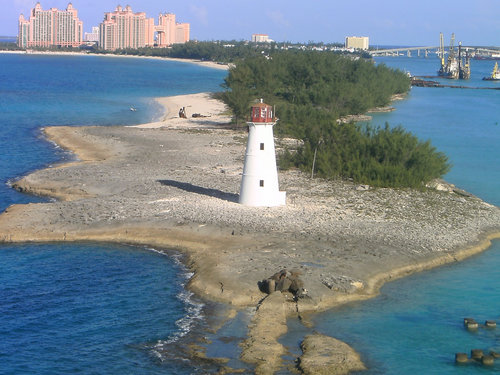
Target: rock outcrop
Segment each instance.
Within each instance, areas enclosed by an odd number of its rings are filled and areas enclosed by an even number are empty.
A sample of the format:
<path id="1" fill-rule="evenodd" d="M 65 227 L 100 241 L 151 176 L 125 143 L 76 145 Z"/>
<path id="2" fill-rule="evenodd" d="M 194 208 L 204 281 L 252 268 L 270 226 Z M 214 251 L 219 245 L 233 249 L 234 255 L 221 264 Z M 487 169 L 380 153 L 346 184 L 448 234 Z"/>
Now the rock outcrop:
<path id="1" fill-rule="evenodd" d="M 276 273 L 269 278 L 264 280 L 259 283 L 259 287 L 262 292 L 269 294 L 276 292 L 274 291 L 288 292 L 292 293 L 295 298 L 302 298 L 307 296 L 307 291 L 304 287 L 304 283 L 300 278 L 301 273 L 297 270 L 291 270 L 283 269 Z"/>
<path id="2" fill-rule="evenodd" d="M 301 345 L 303 354 L 299 359 L 299 368 L 305 375 L 337 375 L 348 374 L 353 371 L 361 371 L 366 369 L 360 358 L 359 354 L 346 344 L 334 338 L 319 334 L 314 334 L 306 337 Z"/>

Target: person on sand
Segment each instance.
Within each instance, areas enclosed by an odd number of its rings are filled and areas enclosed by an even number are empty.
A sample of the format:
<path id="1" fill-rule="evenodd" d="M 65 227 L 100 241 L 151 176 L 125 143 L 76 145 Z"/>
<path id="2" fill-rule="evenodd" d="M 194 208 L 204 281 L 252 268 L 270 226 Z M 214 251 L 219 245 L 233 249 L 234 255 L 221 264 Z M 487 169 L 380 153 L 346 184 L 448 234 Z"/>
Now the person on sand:
<path id="1" fill-rule="evenodd" d="M 182 118 L 187 118 L 185 107 L 182 107 L 179 111 L 179 117 Z"/>

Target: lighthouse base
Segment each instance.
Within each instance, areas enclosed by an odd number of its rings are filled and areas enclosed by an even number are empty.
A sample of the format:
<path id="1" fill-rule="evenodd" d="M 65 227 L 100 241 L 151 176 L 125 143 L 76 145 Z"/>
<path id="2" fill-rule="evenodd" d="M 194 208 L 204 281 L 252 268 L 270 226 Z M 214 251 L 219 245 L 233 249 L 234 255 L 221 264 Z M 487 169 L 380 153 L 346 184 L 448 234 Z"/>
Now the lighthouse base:
<path id="1" fill-rule="evenodd" d="M 246 206 L 259 207 L 270 207 L 281 206 L 286 205 L 286 191 L 278 191 L 271 195 L 269 194 L 264 196 L 251 194 L 245 194 L 244 192 L 240 192 L 239 203 Z"/>

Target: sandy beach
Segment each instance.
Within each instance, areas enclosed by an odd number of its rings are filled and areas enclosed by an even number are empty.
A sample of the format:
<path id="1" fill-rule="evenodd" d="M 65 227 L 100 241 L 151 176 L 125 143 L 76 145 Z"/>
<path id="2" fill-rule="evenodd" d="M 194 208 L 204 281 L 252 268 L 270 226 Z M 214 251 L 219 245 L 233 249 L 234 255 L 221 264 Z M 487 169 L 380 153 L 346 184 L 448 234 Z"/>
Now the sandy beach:
<path id="1" fill-rule="evenodd" d="M 346 302 L 374 297 L 384 282 L 447 263 L 456 262 L 486 249 L 492 238 L 500 238 L 500 209 L 441 181 L 428 190 L 390 189 L 372 189 L 346 181 L 313 179 L 297 170 L 279 171 L 280 189 L 287 192 L 287 206 L 264 208 L 245 207 L 237 203 L 247 134 L 245 129 L 234 129 L 229 123 L 225 106 L 204 93 L 156 99 L 165 109 L 165 115 L 160 122 L 126 127 L 52 127 L 44 129 L 47 138 L 75 154 L 76 161 L 31 173 L 13 184 L 21 192 L 56 197 L 54 202 L 10 206 L 0 217 L 0 242 L 55 241 L 103 241 L 147 245 L 160 249 L 175 249 L 185 254 L 187 266 L 195 273 L 187 286 L 201 297 L 227 304 L 234 310 L 254 308 L 254 315 L 243 348 L 242 359 L 254 365 L 256 374 L 272 374 L 279 368 L 285 349 L 277 340 L 287 329 L 287 317 L 300 316 L 305 323 L 310 313 L 322 311 Z M 344 373 L 364 368 L 358 355 L 343 343 L 325 336 L 313 335 L 304 342 L 300 370 L 304 373 Z M 302 299 L 287 293 L 262 293 L 258 283 L 283 269 L 298 271 L 307 293 Z M 178 118 L 178 109 L 185 106 L 188 119 Z M 277 138 L 276 146 L 279 151 L 283 144 Z"/>
<path id="2" fill-rule="evenodd" d="M 163 57 L 150 56 L 128 55 L 115 54 L 109 53 L 105 54 L 101 54 L 82 52 L 69 52 L 47 51 L 42 51 L 32 50 L 28 52 L 23 50 L 0 50 L 0 54 L 21 54 L 44 55 L 71 56 L 99 56 L 103 57 L 126 58 L 151 59 L 157 60 L 174 61 L 182 62 L 186 63 L 190 63 L 211 68 L 227 70 L 229 65 L 221 64 L 211 61 L 205 61 L 193 59 L 186 59 Z"/>

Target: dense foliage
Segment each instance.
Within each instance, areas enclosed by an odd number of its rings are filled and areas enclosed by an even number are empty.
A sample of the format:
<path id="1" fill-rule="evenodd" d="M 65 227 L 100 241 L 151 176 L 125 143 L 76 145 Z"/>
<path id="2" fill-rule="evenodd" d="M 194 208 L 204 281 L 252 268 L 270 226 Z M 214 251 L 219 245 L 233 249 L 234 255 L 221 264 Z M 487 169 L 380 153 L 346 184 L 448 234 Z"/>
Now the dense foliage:
<path id="1" fill-rule="evenodd" d="M 178 58 L 204 60 L 225 63 L 257 55 L 259 48 L 255 45 L 251 45 L 240 42 L 198 42 L 193 41 L 182 44 L 176 44 L 168 48 L 157 48 L 147 47 L 135 49 L 122 49 L 114 51 L 108 51 L 96 49 L 96 53 L 106 54 L 110 53 L 114 54 L 131 55 Z"/>
<path id="2" fill-rule="evenodd" d="M 379 186 L 406 187 L 421 187 L 422 183 L 441 176 L 450 169 L 445 155 L 436 151 L 428 142 L 422 142 L 402 128 L 376 128 L 352 124 L 340 124 L 337 120 L 343 116 L 363 113 L 371 108 L 389 105 L 392 95 L 404 93 L 409 89 L 409 78 L 403 72 L 391 69 L 384 65 L 374 65 L 372 61 L 350 58 L 327 52 L 317 52 L 279 51 L 268 55 L 245 59 L 231 68 L 223 86 L 227 90 L 220 96 L 232 110 L 235 122 L 242 123 L 248 118 L 249 108 L 256 98 L 263 98 L 265 102 L 275 105 L 280 121 L 276 129 L 279 135 L 291 136 L 303 140 L 303 145 L 295 152 L 285 152 L 280 159 L 280 166 L 285 167 L 295 166 L 312 173 L 314 164 L 314 174 L 326 178 L 351 178 L 356 182 Z"/>
<path id="3" fill-rule="evenodd" d="M 295 165 L 310 173 L 314 163 L 314 174 L 321 177 L 330 178 L 334 177 L 351 178 L 357 182 L 379 187 L 387 186 L 394 187 L 421 187 L 422 183 L 441 176 L 449 171 L 449 166 L 446 156 L 442 153 L 436 151 L 429 141 L 423 142 L 401 127 L 390 128 L 388 124 L 383 128 L 374 128 L 364 125 L 350 124 L 326 126 L 321 137 L 317 142 L 307 139 L 303 147 L 293 154 L 287 152 L 282 158 L 282 165 Z"/>
<path id="4" fill-rule="evenodd" d="M 339 44 L 327 44 L 329 45 L 311 43 L 303 45 L 297 45 L 286 43 L 251 43 L 244 41 L 233 41 L 192 41 L 182 44 L 175 44 L 167 48 L 157 48 L 147 47 L 136 49 L 122 49 L 114 51 L 107 51 L 94 48 L 94 52 L 104 54 L 110 53 L 114 54 L 133 55 L 178 58 L 204 60 L 222 63 L 229 63 L 259 56 L 284 49 L 300 49 L 311 50 L 316 48 L 321 49 L 327 49 L 338 48 Z"/>
<path id="5" fill-rule="evenodd" d="M 237 63 L 229 72 L 224 84 L 226 101 L 235 112 L 235 120 L 241 121 L 246 118 L 238 117 L 238 113 L 248 114 L 250 99 L 245 103 L 244 95 L 253 98 L 263 97 L 267 102 L 275 104 L 281 119 L 289 134 L 300 137 L 304 137 L 304 129 L 317 118 L 321 120 L 341 117 L 350 114 L 364 113 L 370 108 L 387 105 L 393 94 L 404 93 L 409 89 L 410 79 L 402 72 L 390 69 L 384 65 L 375 66 L 370 60 L 347 58 L 341 55 L 327 52 L 280 51 L 273 54 L 246 59 Z M 235 108 L 229 103 L 238 103 L 247 108 Z"/>
<path id="6" fill-rule="evenodd" d="M 17 46 L 17 44 L 13 42 L 0 42 L 0 50 L 9 51 L 21 50 L 21 48 Z"/>

